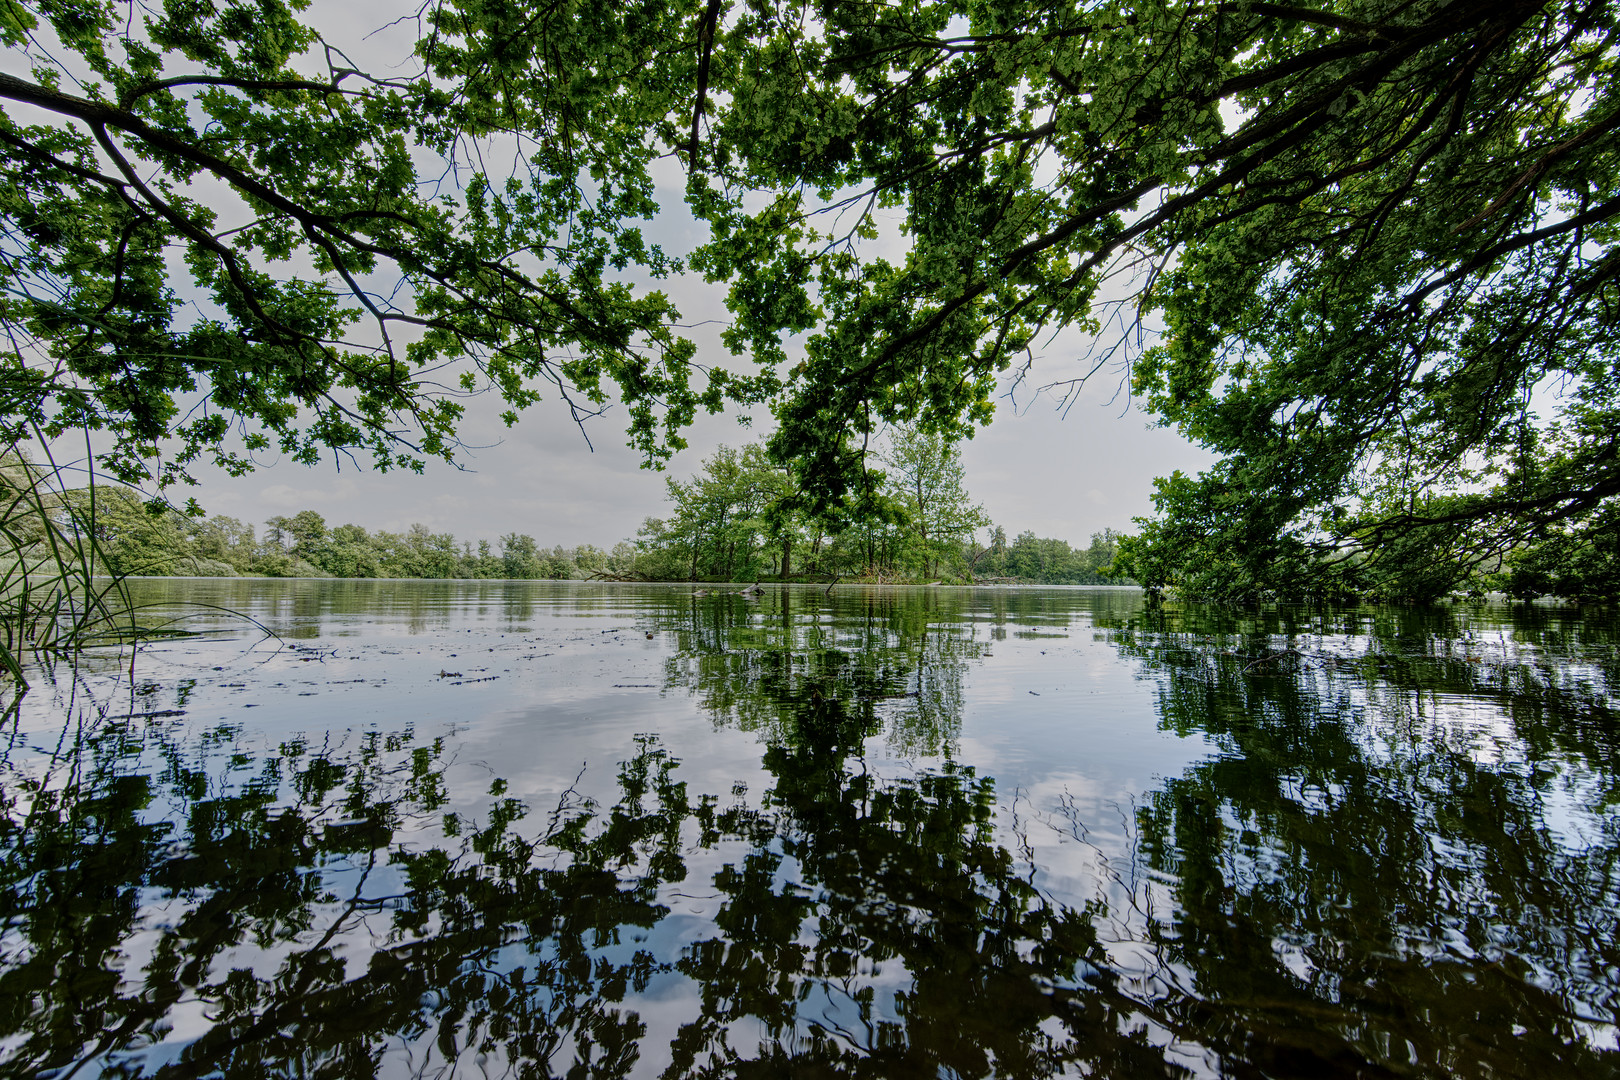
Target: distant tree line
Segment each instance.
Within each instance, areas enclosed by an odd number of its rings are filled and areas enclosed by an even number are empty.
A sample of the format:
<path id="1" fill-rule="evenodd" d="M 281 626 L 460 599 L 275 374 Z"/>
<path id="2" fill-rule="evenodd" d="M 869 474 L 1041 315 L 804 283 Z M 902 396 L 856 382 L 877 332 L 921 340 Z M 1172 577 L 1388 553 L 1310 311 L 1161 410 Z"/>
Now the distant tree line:
<path id="1" fill-rule="evenodd" d="M 885 470 L 873 473 L 873 487 L 840 518 L 810 513 L 797 499 L 793 475 L 769 461 L 761 444 L 719 449 L 690 480 L 668 479 L 669 515 L 647 518 L 633 541 L 620 541 L 610 552 L 591 545 L 543 548 L 532 536 L 510 532 L 495 541 L 466 542 L 416 523 L 399 533 L 329 522 L 313 509 L 267 519 L 262 530 L 230 516 L 191 516 L 168 507 L 150 505 L 132 489 L 102 486 L 68 493 L 79 521 L 87 523 L 109 568 L 128 575 L 164 575 L 383 578 L 458 578 L 690 580 L 694 581 L 839 580 L 1099 584 L 1117 581 L 1107 575 L 1120 537 L 1110 529 L 1095 535 L 1085 549 L 1025 531 L 1010 542 L 964 490 L 962 466 L 956 449 L 936 435 L 897 430 L 879 459 Z"/>
<path id="2" fill-rule="evenodd" d="M 1093 534 L 1088 547 L 1079 549 L 1060 539 L 1037 538 L 1031 530 L 1021 533 L 1009 543 L 1002 528 L 997 527 L 992 531 L 990 543 L 971 557 L 971 570 L 978 579 L 1006 579 L 1019 582 L 1083 585 L 1130 582 L 1110 573 L 1121 535 L 1110 528 Z"/>
<path id="3" fill-rule="evenodd" d="M 114 572 L 138 575 L 264 576 L 569 579 L 630 570 L 636 552 L 623 542 L 609 552 L 591 545 L 542 548 L 532 536 L 512 532 L 497 541 L 459 542 L 451 533 L 436 533 L 417 523 L 402 532 L 370 531 L 356 524 L 328 525 L 324 517 L 311 509 L 268 519 L 261 534 L 250 524 L 225 515 L 192 517 L 170 508 L 149 506 L 139 494 L 124 488 L 96 487 L 93 500 L 88 489 L 71 493 L 83 520 L 90 523 L 103 557 Z"/>

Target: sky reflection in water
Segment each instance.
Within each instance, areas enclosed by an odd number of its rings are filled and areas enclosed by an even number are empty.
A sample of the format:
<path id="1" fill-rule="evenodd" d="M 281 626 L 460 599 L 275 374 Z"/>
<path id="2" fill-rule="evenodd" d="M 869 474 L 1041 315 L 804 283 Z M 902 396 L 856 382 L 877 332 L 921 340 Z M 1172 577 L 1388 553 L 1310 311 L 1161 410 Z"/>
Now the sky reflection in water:
<path id="1" fill-rule="evenodd" d="M 186 617 L 213 635 L 154 647 L 135 666 L 41 679 L 0 734 L 0 1066 L 10 1075 L 254 1075 L 861 1076 L 1606 1076 L 1620 1074 L 1615 685 L 1618 635 L 1610 618 L 1530 608 L 1227 611 L 1144 604 L 1129 590 L 770 589 L 758 600 L 692 588 L 489 582 L 145 582 L 155 608 L 198 599 L 244 611 L 284 636 L 280 645 L 193 609 Z"/>

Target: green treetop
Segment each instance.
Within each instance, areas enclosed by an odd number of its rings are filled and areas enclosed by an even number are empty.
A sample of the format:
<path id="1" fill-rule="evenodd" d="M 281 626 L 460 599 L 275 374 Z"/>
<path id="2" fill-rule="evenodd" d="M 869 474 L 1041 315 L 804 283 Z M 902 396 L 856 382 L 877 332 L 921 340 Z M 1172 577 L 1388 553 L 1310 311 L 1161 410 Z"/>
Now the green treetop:
<path id="1" fill-rule="evenodd" d="M 882 456 L 895 505 L 899 508 L 915 539 L 907 554 L 926 578 L 936 575 L 944 561 L 957 553 L 976 531 L 991 524 L 981 505 L 972 503 L 964 484 L 964 470 L 957 448 L 936 433 L 900 428 L 890 431 L 888 451 Z"/>
<path id="2" fill-rule="evenodd" d="M 652 461 L 668 453 L 698 407 L 754 397 L 756 385 L 714 372 L 694 380 L 693 347 L 670 328 L 678 314 L 661 291 L 629 285 L 630 272 L 657 279 L 680 265 L 643 239 L 638 225 L 657 211 L 649 170 L 695 79 L 688 13 L 662 4 L 431 5 L 420 14 L 414 71 L 382 78 L 365 73 L 300 22 L 301 0 L 260 0 L 244 5 L 3 3 L 0 30 L 10 73 L 0 74 L 1 319 L 12 345 L 0 384 L 0 411 L 14 432 L 33 420 L 53 433 L 78 424 L 112 433 L 103 463 L 125 479 L 143 478 L 161 447 L 171 454 L 158 479 L 170 483 L 201 457 L 242 471 L 252 451 L 271 446 L 307 463 L 327 449 L 367 452 L 378 466 L 420 466 L 423 455 L 453 456 L 463 393 L 493 387 L 517 410 L 550 392 L 582 419 L 613 396 L 626 405 L 631 440 Z M 241 451 L 221 444 L 236 429 Z"/>

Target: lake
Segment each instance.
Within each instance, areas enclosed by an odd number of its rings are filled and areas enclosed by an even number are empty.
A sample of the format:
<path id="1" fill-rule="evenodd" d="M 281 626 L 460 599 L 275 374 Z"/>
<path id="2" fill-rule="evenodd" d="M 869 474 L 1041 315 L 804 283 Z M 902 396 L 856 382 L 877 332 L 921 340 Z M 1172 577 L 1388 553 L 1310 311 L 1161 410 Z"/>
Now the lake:
<path id="1" fill-rule="evenodd" d="M 126 655 L 44 672 L 0 729 L 0 1070 L 12 1076 L 629 1077 L 1599 1077 L 1620 1075 L 1620 722 L 1620 637 L 1612 612 L 1530 606 L 1220 609 L 1146 602 L 1136 589 L 767 588 L 756 598 L 718 588 L 539 582 L 168 580 L 136 583 L 145 621 L 197 631 Z"/>

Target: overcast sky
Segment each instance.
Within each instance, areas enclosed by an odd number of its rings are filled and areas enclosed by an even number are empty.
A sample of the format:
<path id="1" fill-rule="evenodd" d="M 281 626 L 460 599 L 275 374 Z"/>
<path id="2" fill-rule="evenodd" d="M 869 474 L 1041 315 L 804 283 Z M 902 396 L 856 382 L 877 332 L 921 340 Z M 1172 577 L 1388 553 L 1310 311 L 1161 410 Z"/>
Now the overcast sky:
<path id="1" fill-rule="evenodd" d="M 206 510 L 261 524 L 269 516 L 313 508 L 333 524 L 353 522 L 371 529 L 398 531 L 416 522 L 465 540 L 491 539 L 510 532 L 527 533 L 546 545 L 590 543 L 605 547 L 632 537 L 645 516 L 665 514 L 665 474 L 686 479 L 719 444 L 741 445 L 768 430 L 765 423 L 744 429 L 731 414 L 703 418 L 690 434 L 691 447 L 677 456 L 664 474 L 642 469 L 611 414 L 591 426 L 593 450 L 555 402 L 532 408 L 515 428 L 505 429 L 492 416 L 494 402 L 473 402 L 467 440 L 487 446 L 465 453 L 465 472 L 431 461 L 424 474 L 374 472 L 329 464 L 311 469 L 281 460 L 241 479 L 204 469 L 194 493 Z M 1169 430 L 1150 426 L 1146 417 L 1114 398 L 1112 379 L 1090 386 L 1064 417 L 1043 399 L 1018 413 L 1002 400 L 994 422 L 962 447 L 968 491 L 1011 536 L 1024 530 L 1081 543 L 1104 527 L 1129 530 L 1131 517 L 1150 512 L 1151 480 L 1178 468 L 1196 472 L 1211 459 Z"/>
<path id="2" fill-rule="evenodd" d="M 432 461 L 424 474 L 379 474 L 342 461 L 311 469 L 269 457 L 252 475 L 235 479 L 218 470 L 196 469 L 201 486 L 190 491 L 207 511 L 259 524 L 269 517 L 313 508 L 333 524 L 353 522 L 371 529 L 401 530 L 416 522 L 465 540 L 494 539 L 507 532 L 528 533 L 546 545 L 591 543 L 606 547 L 633 536 L 644 517 L 665 513 L 665 476 L 690 477 L 719 444 L 739 445 L 769 432 L 770 416 L 761 410 L 752 429 L 740 426 L 735 415 L 705 417 L 687 434 L 691 447 L 671 461 L 666 474 L 643 469 L 624 441 L 621 416 L 611 412 L 588 427 L 593 449 L 555 400 L 532 407 L 515 428 L 505 429 L 495 417 L 500 403 L 487 399 L 469 402 L 462 470 Z M 1194 473 L 1211 459 L 1168 430 L 1153 426 L 1120 392 L 1118 372 L 1099 374 L 1062 415 L 1051 401 L 1023 391 L 1017 405 L 1001 399 L 994 423 L 962 447 L 968 491 L 1011 536 L 1025 530 L 1079 542 L 1105 527 L 1130 529 L 1132 517 L 1150 512 L 1151 480 L 1178 468 Z M 339 4 L 318 0 L 307 13 L 328 40 L 374 71 L 401 63 L 408 70 L 415 20 L 372 33 L 407 12 L 383 2 Z M 716 341 L 717 321 L 725 318 L 721 294 L 696 279 L 660 283 L 680 306 L 705 363 L 737 365 Z M 682 175 L 672 166 L 659 176 L 661 202 L 672 211 L 645 230 L 650 240 L 682 253 L 702 239 L 682 211 Z M 1043 346 L 1033 382 L 1067 378 L 1079 373 L 1074 357 L 1087 343 L 1069 336 Z M 895 234 L 888 242 L 892 258 L 903 243 Z"/>

